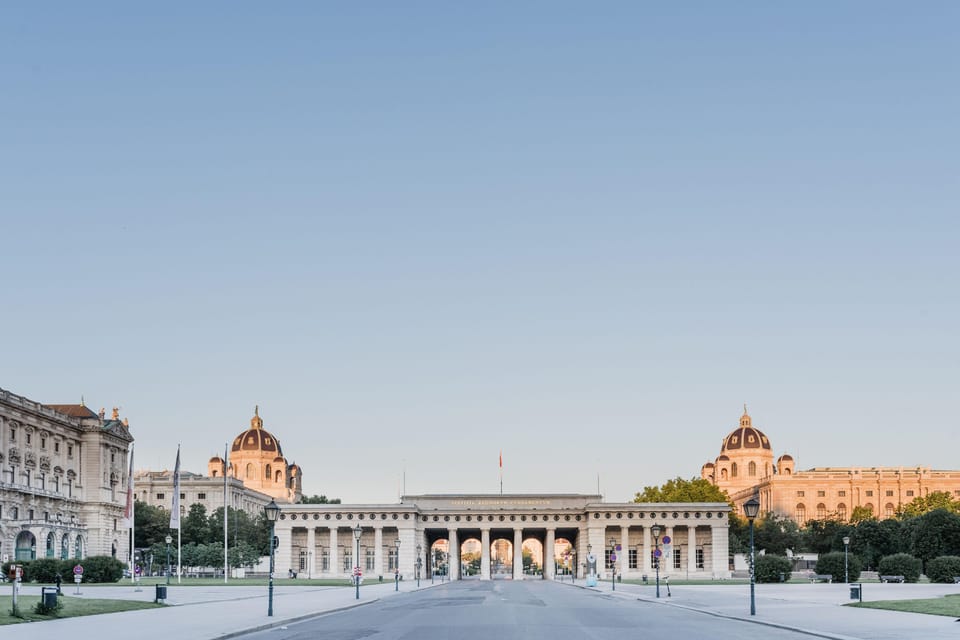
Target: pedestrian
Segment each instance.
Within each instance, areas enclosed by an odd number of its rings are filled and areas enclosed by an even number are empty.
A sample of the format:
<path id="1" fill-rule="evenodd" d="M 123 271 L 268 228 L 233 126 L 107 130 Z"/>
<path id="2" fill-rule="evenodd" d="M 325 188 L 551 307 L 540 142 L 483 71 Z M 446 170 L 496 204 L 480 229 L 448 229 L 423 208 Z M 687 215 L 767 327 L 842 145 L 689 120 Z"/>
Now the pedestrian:
<path id="1" fill-rule="evenodd" d="M 58 572 L 55 577 L 55 581 L 57 592 L 58 595 L 62 595 L 61 588 L 62 578 L 61 576 Z"/>

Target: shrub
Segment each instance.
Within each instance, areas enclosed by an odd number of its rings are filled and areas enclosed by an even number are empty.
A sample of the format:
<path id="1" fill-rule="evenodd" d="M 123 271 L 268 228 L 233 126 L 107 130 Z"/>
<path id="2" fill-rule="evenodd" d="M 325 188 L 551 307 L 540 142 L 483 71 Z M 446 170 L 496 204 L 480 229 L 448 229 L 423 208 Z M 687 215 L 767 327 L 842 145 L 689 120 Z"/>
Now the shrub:
<path id="1" fill-rule="evenodd" d="M 781 582 L 781 575 L 784 581 L 790 580 L 792 565 L 790 560 L 783 556 L 768 554 L 756 557 L 755 577 L 756 581 L 762 583 L 772 583 Z"/>
<path id="2" fill-rule="evenodd" d="M 847 564 L 845 573 L 845 554 L 842 552 L 830 552 L 820 556 L 815 569 L 816 574 L 831 575 L 834 582 L 844 582 L 847 572 L 851 581 L 858 581 L 862 568 L 862 562 L 855 554 L 847 554 Z"/>
<path id="3" fill-rule="evenodd" d="M 25 581 L 48 583 L 53 583 L 57 574 L 61 572 L 62 568 L 62 561 L 54 558 L 45 558 L 32 561 L 24 566 Z"/>
<path id="4" fill-rule="evenodd" d="M 927 564 L 926 574 L 931 582 L 944 583 L 952 583 L 955 577 L 960 575 L 960 556 L 940 556 L 930 560 Z"/>
<path id="5" fill-rule="evenodd" d="M 56 615 L 64 606 L 58 597 L 55 605 L 51 607 L 46 606 L 42 598 L 37 602 L 33 609 L 34 613 L 41 615 Z"/>
<path id="6" fill-rule="evenodd" d="M 97 583 L 116 582 L 122 578 L 125 565 L 114 557 L 108 556 L 91 556 L 76 562 L 82 565 L 84 569 L 83 578 L 83 583 Z"/>
<path id="7" fill-rule="evenodd" d="M 917 582 L 922 570 L 922 563 L 920 559 L 905 553 L 898 553 L 881 558 L 878 567 L 880 576 L 889 575 L 903 575 L 907 582 Z"/>

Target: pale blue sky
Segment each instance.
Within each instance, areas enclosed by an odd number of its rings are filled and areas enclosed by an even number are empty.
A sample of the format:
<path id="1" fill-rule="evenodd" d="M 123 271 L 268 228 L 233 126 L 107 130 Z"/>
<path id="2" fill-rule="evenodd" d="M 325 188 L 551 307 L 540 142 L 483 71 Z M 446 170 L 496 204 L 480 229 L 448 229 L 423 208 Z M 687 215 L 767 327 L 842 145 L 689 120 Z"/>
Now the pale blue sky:
<path id="1" fill-rule="evenodd" d="M 0 263 L 5 281 L 0 386 L 38 401 L 123 407 L 138 443 L 138 466 L 171 467 L 180 441 L 186 468 L 197 471 L 249 422 L 255 403 L 287 455 L 305 468 L 305 490 L 355 501 L 395 501 L 404 467 L 408 492 L 498 491 L 497 455 L 503 449 L 506 491 L 593 492 L 598 483 L 609 500 L 626 500 L 645 485 L 695 474 L 737 422 L 744 401 L 777 450 L 798 456 L 799 466 L 896 465 L 960 468 L 951 440 L 958 431 L 960 184 L 959 6 L 952 2 L 686 3 L 663 7 L 634 3 L 203 3 L 22 3 L 0 7 Z"/>

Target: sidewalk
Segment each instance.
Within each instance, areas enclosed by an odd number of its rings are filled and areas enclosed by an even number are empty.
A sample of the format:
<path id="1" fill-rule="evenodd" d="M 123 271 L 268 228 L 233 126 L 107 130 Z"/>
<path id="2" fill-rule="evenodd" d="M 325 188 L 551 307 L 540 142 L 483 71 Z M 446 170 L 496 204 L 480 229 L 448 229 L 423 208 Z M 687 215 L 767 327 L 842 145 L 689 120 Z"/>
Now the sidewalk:
<path id="1" fill-rule="evenodd" d="M 935 640 L 960 637 L 960 623 L 951 617 L 848 607 L 850 589 L 848 584 L 757 584 L 755 590 L 756 616 L 749 616 L 750 598 L 748 585 L 733 584 L 670 586 L 670 597 L 663 581 L 660 586 L 660 599 L 656 598 L 655 585 L 618 584 L 614 593 L 609 582 L 599 584 L 595 590 L 617 597 L 641 600 L 650 604 L 686 608 L 699 613 L 801 631 L 813 636 L 846 640 L 900 640 L 916 638 Z M 863 585 L 863 601 L 933 598 L 949 594 L 960 594 L 960 586 L 940 584 L 868 584 Z"/>

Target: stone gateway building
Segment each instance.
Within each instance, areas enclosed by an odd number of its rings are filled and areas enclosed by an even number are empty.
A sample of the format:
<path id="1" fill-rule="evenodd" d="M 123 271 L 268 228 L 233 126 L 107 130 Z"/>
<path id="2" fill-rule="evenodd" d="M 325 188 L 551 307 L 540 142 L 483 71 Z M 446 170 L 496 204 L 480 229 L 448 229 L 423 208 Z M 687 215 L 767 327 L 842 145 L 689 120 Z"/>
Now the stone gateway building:
<path id="1" fill-rule="evenodd" d="M 276 570 L 280 576 L 293 572 L 303 577 L 346 577 L 358 566 L 366 578 L 393 578 L 395 570 L 406 579 L 430 577 L 438 568 L 440 548 L 449 553 L 446 563 L 450 580 L 463 577 L 462 549 L 480 546 L 480 579 L 487 580 L 500 576 L 523 580 L 522 546 L 537 545 L 545 551 L 541 579 L 555 579 L 557 566 L 569 565 L 577 577 L 585 575 L 587 559 L 595 556 L 598 576 L 609 578 L 611 570 L 626 578 L 654 577 L 653 560 L 658 541 L 662 557 L 659 574 L 696 578 L 730 578 L 728 554 L 728 505 L 724 503 L 605 503 L 600 496 L 575 494 L 497 495 L 405 495 L 399 504 L 334 505 L 306 504 L 282 505 L 276 525 L 277 547 Z M 508 549 L 506 557 L 493 558 L 500 549 Z M 652 536 L 653 525 L 659 525 L 659 539 Z"/>
<path id="2" fill-rule="evenodd" d="M 802 471 L 795 470 L 793 457 L 785 453 L 775 459 L 769 438 L 753 425 L 745 407 L 739 425 L 725 437 L 718 458 L 701 466 L 701 476 L 725 491 L 740 511 L 744 503 L 756 494 L 761 504 L 760 513 L 770 512 L 793 519 L 801 526 L 809 520 L 833 518 L 848 522 L 854 508 L 862 507 L 881 519 L 893 517 L 899 507 L 934 491 L 943 491 L 960 498 L 960 471 L 934 470 L 927 467 L 818 467 Z"/>
<path id="3" fill-rule="evenodd" d="M 0 544 L 0 557 L 5 561 L 44 558 L 81 558 L 92 555 L 111 555 L 125 561 L 128 555 L 129 537 L 124 515 L 129 479 L 129 449 L 133 440 L 126 420 L 121 420 L 115 408 L 108 419 L 103 409 L 97 414 L 82 404 L 43 405 L 0 388 Z"/>

